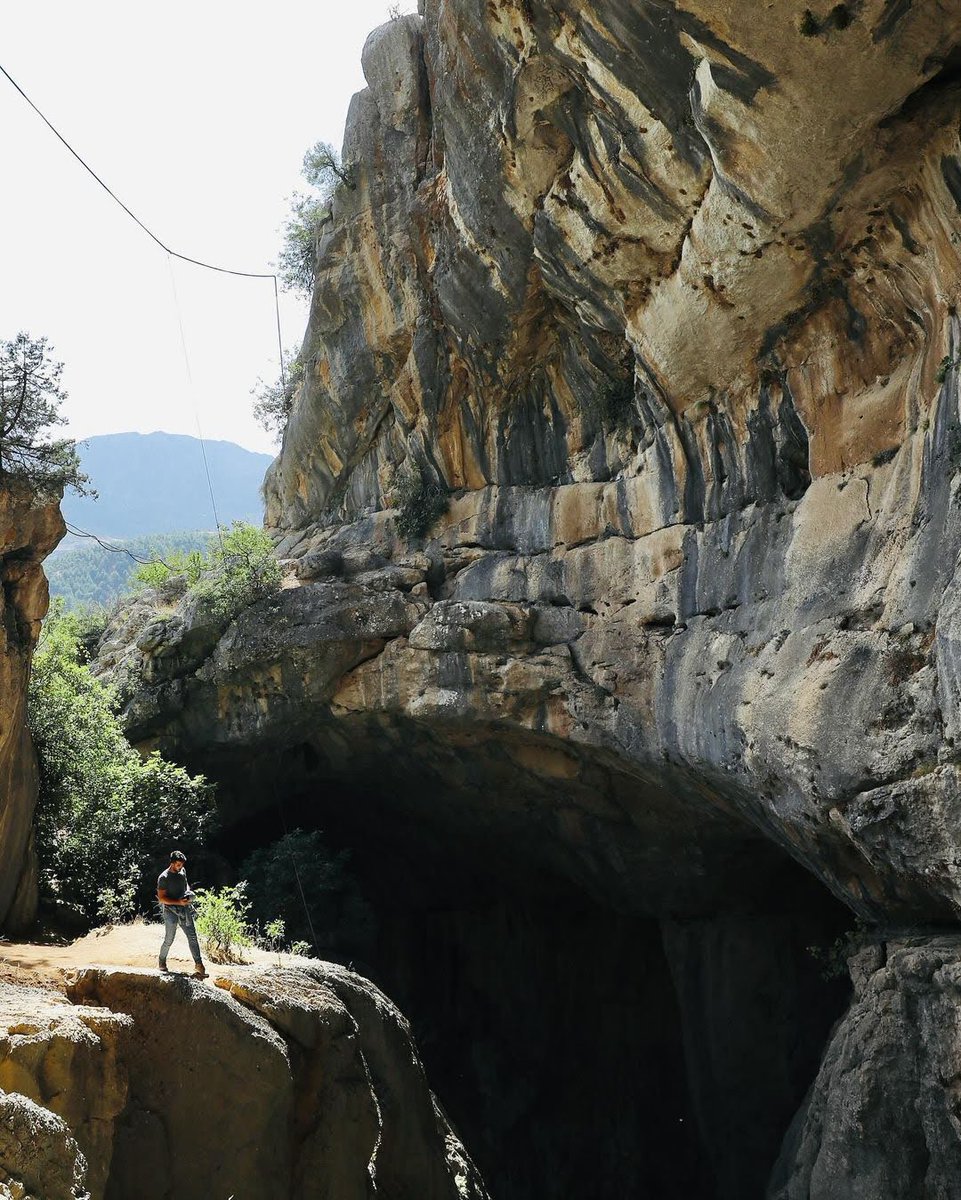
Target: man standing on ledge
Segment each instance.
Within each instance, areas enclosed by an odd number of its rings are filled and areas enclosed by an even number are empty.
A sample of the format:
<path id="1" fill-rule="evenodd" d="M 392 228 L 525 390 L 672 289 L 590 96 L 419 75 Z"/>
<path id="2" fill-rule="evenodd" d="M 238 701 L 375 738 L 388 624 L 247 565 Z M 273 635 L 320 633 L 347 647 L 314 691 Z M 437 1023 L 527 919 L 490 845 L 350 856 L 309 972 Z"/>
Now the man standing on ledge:
<path id="1" fill-rule="evenodd" d="M 177 849 L 171 852 L 169 867 L 158 878 L 157 897 L 162 906 L 165 930 L 164 939 L 160 950 L 159 965 L 161 972 L 167 973 L 167 954 L 179 926 L 184 930 L 195 965 L 194 977 L 204 979 L 207 974 L 202 958 L 191 908 L 193 893 L 189 887 L 185 872 L 186 856 Z"/>

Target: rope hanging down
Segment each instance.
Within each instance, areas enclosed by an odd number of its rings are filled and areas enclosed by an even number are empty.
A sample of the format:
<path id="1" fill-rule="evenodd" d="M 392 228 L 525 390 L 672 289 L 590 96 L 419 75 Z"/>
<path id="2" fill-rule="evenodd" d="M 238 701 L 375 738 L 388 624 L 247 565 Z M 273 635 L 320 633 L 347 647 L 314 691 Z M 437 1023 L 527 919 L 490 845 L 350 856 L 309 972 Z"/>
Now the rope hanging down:
<path id="1" fill-rule="evenodd" d="M 168 257 L 168 266 L 172 257 L 207 270 L 239 277 L 255 279 L 271 279 L 273 286 L 278 350 L 282 389 L 286 392 L 286 374 L 284 360 L 279 300 L 278 280 L 275 273 L 248 272 L 227 268 L 182 254 L 165 244 L 116 194 L 73 147 L 0 63 L 0 72 L 82 167 L 111 198 Z M 217 518 L 205 447 L 195 403 L 194 405 L 203 453 L 206 475 L 219 536 L 220 526 Z M 190 370 L 176 290 L 171 265 L 171 275 L 184 355 L 187 366 L 188 380 L 192 389 Z"/>
<path id="2" fill-rule="evenodd" d="M 203 433 L 201 427 L 199 411 L 194 390 L 192 374 L 173 268 L 172 257 L 168 252 L 167 260 L 169 268 L 175 308 L 177 315 L 181 343 L 189 391 L 201 447 L 204 469 L 217 533 L 222 553 L 226 553 L 216 504 Z"/>
<path id="3" fill-rule="evenodd" d="M 82 167 L 113 200 L 141 229 L 154 242 L 169 255 L 204 269 L 244 278 L 272 280 L 274 294 L 278 347 L 282 386 L 286 389 L 279 303 L 278 279 L 275 273 L 241 271 L 217 265 L 182 254 L 166 245 L 113 191 L 73 147 L 0 63 L 0 72 Z"/>

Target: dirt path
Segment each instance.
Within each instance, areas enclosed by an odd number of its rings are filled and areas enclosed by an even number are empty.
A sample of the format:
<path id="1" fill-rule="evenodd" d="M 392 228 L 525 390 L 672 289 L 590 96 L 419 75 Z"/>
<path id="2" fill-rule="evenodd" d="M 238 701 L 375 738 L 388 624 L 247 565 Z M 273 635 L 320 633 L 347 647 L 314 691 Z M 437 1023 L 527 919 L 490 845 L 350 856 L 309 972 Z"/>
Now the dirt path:
<path id="1" fill-rule="evenodd" d="M 111 926 L 96 930 L 73 942 L 63 945 L 0 941 L 0 977 L 8 981 L 51 986 L 59 984 L 64 972 L 91 966 L 120 966 L 157 968 L 159 948 L 163 938 L 163 923 L 138 921 L 127 925 Z M 193 973 L 193 965 L 184 935 L 180 930 L 168 956 L 168 964 L 173 972 Z M 280 955 L 249 947 L 243 954 L 245 963 L 266 964 L 281 962 L 285 964 L 303 964 L 305 960 L 288 955 Z M 212 974 L 230 974 L 230 968 L 207 963 Z"/>

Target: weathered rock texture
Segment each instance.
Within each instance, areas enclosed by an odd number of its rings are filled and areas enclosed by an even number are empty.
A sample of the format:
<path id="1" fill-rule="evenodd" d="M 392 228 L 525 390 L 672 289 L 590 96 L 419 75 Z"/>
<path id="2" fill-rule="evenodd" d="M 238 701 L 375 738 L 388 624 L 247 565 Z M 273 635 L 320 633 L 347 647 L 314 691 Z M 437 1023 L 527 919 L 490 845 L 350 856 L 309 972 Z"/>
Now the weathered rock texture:
<path id="1" fill-rule="evenodd" d="M 370 36 L 363 57 L 369 87 L 353 100 L 343 152 L 355 182 L 339 189 L 321 237 L 301 387 L 268 486 L 268 522 L 290 567 L 286 588 L 221 631 L 180 617 L 107 644 L 104 670 L 123 661 L 139 680 L 127 714 L 138 739 L 166 744 L 222 777 L 236 817 L 271 802 L 271 786 L 295 789 L 325 822 L 339 818 L 330 785 L 349 781 L 359 801 L 343 821 L 393 822 L 414 841 L 473 846 L 507 873 L 561 879 L 603 908 L 673 921 L 769 912 L 789 855 L 867 921 L 957 920 L 961 912 L 959 492 L 960 483 L 961 8 L 934 0 L 758 5 L 726 0 L 489 0 L 425 0 L 423 16 L 394 20 Z M 450 508 L 419 542 L 399 536 L 394 505 L 417 478 L 451 491 Z M 723 1195 L 749 1194 L 722 1158 L 723 1119 L 705 1134 Z M 689 1074 L 723 1107 L 724 1084 L 689 1062 Z M 722 1037 L 727 1022 L 705 1002 L 701 1015 Z"/>
<path id="2" fill-rule="evenodd" d="M 5 481 L 0 486 L 0 726 L 0 930 L 24 929 L 34 918 L 37 905 L 37 873 L 32 827 L 37 791 L 36 761 L 26 721 L 26 693 L 31 657 L 48 604 L 48 589 L 41 562 L 64 536 L 65 528 L 57 503 L 40 504 L 28 490 Z"/>
<path id="3" fill-rule="evenodd" d="M 222 1196 L 315 1200 L 485 1200 L 487 1192 L 431 1094 L 403 1017 L 380 992 L 360 977 L 328 963 L 305 967 L 235 970 L 214 989 L 180 976 L 158 978 L 155 972 L 108 969 L 83 970 L 68 989 L 73 1000 L 128 1015 L 130 1035 L 123 1062 L 129 1081 L 128 1101 L 117 1119 L 105 1195 L 108 1199 L 201 1200 Z"/>
<path id="4" fill-rule="evenodd" d="M 57 992 L 0 983 L 0 1091 L 10 1116 L 0 1117 L 0 1126 L 9 1130 L 13 1141 L 0 1142 L 0 1168 L 51 1200 L 71 1195 L 57 1172 L 66 1171 L 64 1179 L 97 1200 L 102 1200 L 112 1153 L 114 1121 L 127 1101 L 127 1078 L 124 1057 L 130 1025 L 129 1018 L 98 1007 L 73 1006 Z M 44 1160 L 50 1144 L 62 1168 Z M 21 1126 L 28 1129 L 32 1150 L 27 1150 Z"/>
<path id="5" fill-rule="evenodd" d="M 841 1195 L 857 1200 L 909 1200 L 926 1197 L 948 1200 L 958 1195 L 961 1178 L 961 1130 L 959 1126 L 959 1079 L 961 1075 L 961 940 L 957 936 L 874 943 L 851 960 L 856 993 L 850 1010 L 833 1034 L 816 1081 L 789 1134 L 769 1194 L 770 1200 L 820 1200 Z"/>

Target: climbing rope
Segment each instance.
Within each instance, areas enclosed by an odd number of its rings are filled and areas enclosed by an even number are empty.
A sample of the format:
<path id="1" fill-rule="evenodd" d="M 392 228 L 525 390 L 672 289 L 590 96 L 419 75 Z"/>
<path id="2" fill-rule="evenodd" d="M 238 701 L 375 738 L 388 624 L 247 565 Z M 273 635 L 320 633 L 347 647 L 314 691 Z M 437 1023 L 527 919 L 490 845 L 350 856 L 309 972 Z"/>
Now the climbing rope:
<path id="1" fill-rule="evenodd" d="M 191 399 L 198 435 L 200 442 L 205 474 L 216 529 L 222 553 L 225 553 L 222 531 L 216 504 L 204 438 L 201 426 L 199 411 L 196 401 L 193 379 L 174 273 L 172 257 L 168 251 L 167 259 L 171 282 L 175 311 L 176 311 L 189 394 Z"/>
<path id="2" fill-rule="evenodd" d="M 162 557 L 157 557 L 148 559 L 142 558 L 128 548 L 109 544 L 103 540 L 97 535 L 81 529 L 70 522 L 65 520 L 67 531 L 75 537 L 92 539 L 104 549 L 111 552 L 124 554 L 140 565 L 150 565 L 159 564 L 172 571 L 173 569 Z"/>
<path id="3" fill-rule="evenodd" d="M 276 273 L 242 271 L 218 265 L 183 254 L 171 248 L 144 223 L 119 197 L 58 130 L 4 67 L 0 63 L 0 72 L 67 150 L 93 179 L 151 240 L 167 254 L 188 380 L 201 446 L 205 471 L 218 535 L 223 552 L 223 540 L 215 502 L 205 444 L 197 408 L 172 262 L 175 258 L 201 268 L 223 274 L 252 279 L 271 279 L 273 286 L 277 338 L 282 388 L 286 393 L 286 382 L 279 300 L 278 279 Z"/>

